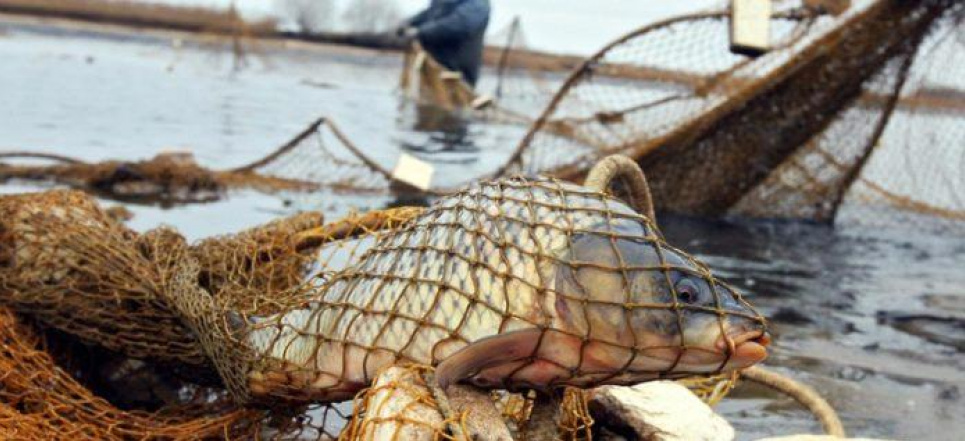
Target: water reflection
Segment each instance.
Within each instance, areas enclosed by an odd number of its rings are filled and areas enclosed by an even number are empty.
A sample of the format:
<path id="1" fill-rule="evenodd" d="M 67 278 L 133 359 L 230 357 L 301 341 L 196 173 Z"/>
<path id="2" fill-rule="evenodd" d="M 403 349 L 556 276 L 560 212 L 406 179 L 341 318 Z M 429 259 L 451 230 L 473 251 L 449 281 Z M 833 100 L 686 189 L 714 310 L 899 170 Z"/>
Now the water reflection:
<path id="1" fill-rule="evenodd" d="M 427 135 L 419 142 L 406 141 L 401 143 L 402 148 L 411 152 L 426 153 L 476 153 L 480 150 L 474 142 L 471 133 L 471 116 L 462 111 L 455 111 L 428 104 L 417 103 L 410 105 L 403 105 L 403 117 L 400 122 L 404 129 L 408 128 L 415 132 Z"/>

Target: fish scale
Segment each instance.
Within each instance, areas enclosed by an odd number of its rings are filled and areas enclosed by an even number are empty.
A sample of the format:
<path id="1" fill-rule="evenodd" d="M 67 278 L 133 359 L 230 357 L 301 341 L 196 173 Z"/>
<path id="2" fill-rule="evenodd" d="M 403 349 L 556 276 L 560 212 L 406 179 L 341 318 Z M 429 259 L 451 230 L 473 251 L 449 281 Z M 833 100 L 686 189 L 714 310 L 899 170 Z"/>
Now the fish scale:
<path id="1" fill-rule="evenodd" d="M 558 318 L 557 276 L 561 268 L 572 268 L 568 250 L 576 234 L 603 238 L 601 247 L 609 249 L 615 237 L 629 237 L 649 242 L 658 240 L 649 227 L 648 220 L 619 201 L 578 186 L 544 178 L 514 178 L 472 185 L 461 193 L 443 199 L 402 228 L 383 235 L 351 265 L 331 275 L 312 289 L 307 308 L 260 321 L 247 337 L 248 344 L 265 359 L 252 378 L 266 378 L 264 370 L 283 373 L 284 382 L 271 386 L 295 389 L 323 399 L 345 398 L 368 382 L 386 365 L 402 362 L 436 365 L 465 348 L 488 338 L 524 330 L 563 328 Z M 583 330 L 583 338 L 608 338 L 607 330 Z"/>

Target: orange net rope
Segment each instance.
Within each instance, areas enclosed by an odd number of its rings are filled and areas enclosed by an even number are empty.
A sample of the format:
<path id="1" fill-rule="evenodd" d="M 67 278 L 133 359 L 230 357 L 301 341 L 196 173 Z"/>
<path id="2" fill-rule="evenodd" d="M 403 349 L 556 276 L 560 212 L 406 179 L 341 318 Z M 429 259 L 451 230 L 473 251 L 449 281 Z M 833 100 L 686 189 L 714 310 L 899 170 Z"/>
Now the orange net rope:
<path id="1" fill-rule="evenodd" d="M 0 411 L 0 435 L 5 439 L 102 440 L 142 439 L 151 437 L 159 439 L 199 439 L 238 436 L 259 416 L 259 411 L 235 409 L 216 403 L 199 408 L 188 406 L 156 413 L 124 411 L 98 397 L 57 366 L 49 354 L 43 350 L 43 339 L 20 321 L 8 309 L 0 309 Z"/>
<path id="2" fill-rule="evenodd" d="M 150 236 L 140 236 L 116 222 L 100 209 L 91 198 L 81 193 L 59 191 L 50 193 L 4 196 L 0 205 L 0 224 L 6 240 L 0 245 L 3 264 L 0 268 L 0 285 L 4 292 L 0 302 L 28 314 L 48 326 L 79 337 L 83 341 L 89 342 L 139 358 L 158 358 L 202 366 L 206 361 L 201 348 L 173 312 L 157 295 L 173 273 L 183 250 L 174 250 L 169 253 L 158 253 Z"/>

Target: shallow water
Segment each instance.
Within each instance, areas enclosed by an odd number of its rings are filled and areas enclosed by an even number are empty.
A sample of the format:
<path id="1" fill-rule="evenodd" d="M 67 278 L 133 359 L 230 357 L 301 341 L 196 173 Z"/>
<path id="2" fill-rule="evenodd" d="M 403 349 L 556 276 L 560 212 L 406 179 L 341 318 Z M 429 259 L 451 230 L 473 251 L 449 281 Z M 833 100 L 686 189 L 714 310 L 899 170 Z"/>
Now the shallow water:
<path id="1" fill-rule="evenodd" d="M 60 30 L 19 21 L 0 24 L 0 148 L 55 152 L 93 160 L 109 158 L 140 159 L 169 147 L 190 148 L 202 163 L 218 169 L 243 164 L 269 152 L 319 116 L 332 115 L 348 135 L 381 163 L 390 167 L 403 148 L 435 163 L 445 181 L 478 175 L 501 163 L 521 134 L 520 128 L 468 122 L 464 136 L 454 142 L 449 131 L 412 129 L 414 109 L 400 109 L 395 90 L 400 58 L 344 49 L 255 47 L 244 69 L 236 71 L 225 41 L 197 42 L 153 35 L 132 36 Z M 668 217 L 660 219 L 670 242 L 701 257 L 726 278 L 745 290 L 773 323 L 776 339 L 769 365 L 813 385 L 834 404 L 853 435 L 926 440 L 960 440 L 965 425 L 965 238 L 843 226 L 837 230 L 803 223 L 709 221 Z M 135 205 L 132 226 L 143 231 L 163 223 L 177 227 L 191 239 L 232 232 L 301 209 L 321 209 L 332 219 L 352 209 L 378 208 L 394 201 L 384 197 L 352 197 L 327 194 L 291 199 L 237 191 L 224 201 L 170 209 Z M 719 407 L 745 440 L 764 435 L 820 430 L 807 413 L 792 403 L 765 390 L 745 386 Z M 35 186 L 6 185 L 0 192 L 27 191 Z"/>

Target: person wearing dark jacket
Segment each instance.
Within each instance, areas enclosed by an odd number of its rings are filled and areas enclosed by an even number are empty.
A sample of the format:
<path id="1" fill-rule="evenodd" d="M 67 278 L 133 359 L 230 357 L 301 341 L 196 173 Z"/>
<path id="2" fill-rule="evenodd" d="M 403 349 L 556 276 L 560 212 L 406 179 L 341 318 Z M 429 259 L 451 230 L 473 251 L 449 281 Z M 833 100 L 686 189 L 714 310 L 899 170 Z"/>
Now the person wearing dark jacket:
<path id="1" fill-rule="evenodd" d="M 489 0 L 432 0 L 430 6 L 425 10 L 411 18 L 403 26 L 401 33 L 408 38 L 417 38 L 427 52 L 448 69 L 460 72 L 469 85 L 475 86 L 481 69 L 484 43 L 484 35 L 489 22 L 491 10 Z"/>

